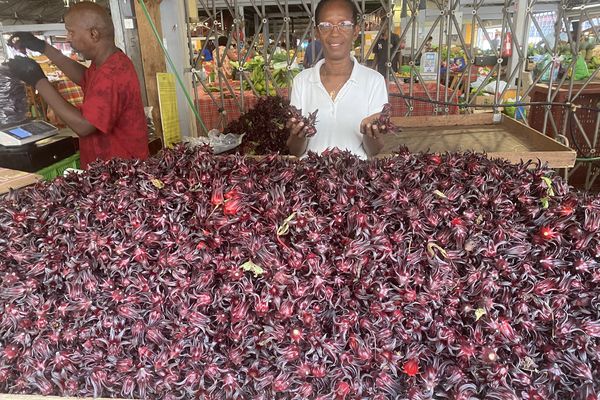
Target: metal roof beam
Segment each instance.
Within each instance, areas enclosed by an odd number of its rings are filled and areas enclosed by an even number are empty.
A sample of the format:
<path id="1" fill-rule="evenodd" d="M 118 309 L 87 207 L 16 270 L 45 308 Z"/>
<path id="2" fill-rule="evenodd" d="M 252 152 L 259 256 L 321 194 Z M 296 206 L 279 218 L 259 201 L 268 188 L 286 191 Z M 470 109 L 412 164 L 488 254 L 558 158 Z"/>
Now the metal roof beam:
<path id="1" fill-rule="evenodd" d="M 66 33 L 66 31 L 64 23 L 57 23 L 55 24 L 37 24 L 15 25 L 0 25 L 0 32 L 5 33 L 16 32 L 20 31 L 35 32 L 57 32 Z"/>

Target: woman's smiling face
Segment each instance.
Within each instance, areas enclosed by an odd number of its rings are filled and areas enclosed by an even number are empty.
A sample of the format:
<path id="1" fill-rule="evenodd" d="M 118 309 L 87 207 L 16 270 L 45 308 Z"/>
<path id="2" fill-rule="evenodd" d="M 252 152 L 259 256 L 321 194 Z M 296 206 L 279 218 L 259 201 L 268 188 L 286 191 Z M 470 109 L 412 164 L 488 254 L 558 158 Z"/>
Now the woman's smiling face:
<path id="1" fill-rule="evenodd" d="M 352 6 L 347 2 L 342 0 L 333 0 L 324 5 L 319 14 L 317 22 L 317 36 L 322 43 L 325 59 L 338 60 L 348 57 L 353 47 L 353 44 L 358 34 L 358 28 L 354 23 Z M 351 27 L 347 24 L 352 23 Z"/>

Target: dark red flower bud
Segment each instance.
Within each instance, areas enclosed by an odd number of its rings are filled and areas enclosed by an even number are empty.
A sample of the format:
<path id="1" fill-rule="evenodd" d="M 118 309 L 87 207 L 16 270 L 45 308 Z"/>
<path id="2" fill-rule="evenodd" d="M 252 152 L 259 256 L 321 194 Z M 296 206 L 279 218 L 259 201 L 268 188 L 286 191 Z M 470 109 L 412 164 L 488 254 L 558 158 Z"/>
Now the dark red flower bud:
<path id="1" fill-rule="evenodd" d="M 403 366 L 403 372 L 410 376 L 416 376 L 419 370 L 419 365 L 417 360 L 415 359 L 409 359 Z"/>

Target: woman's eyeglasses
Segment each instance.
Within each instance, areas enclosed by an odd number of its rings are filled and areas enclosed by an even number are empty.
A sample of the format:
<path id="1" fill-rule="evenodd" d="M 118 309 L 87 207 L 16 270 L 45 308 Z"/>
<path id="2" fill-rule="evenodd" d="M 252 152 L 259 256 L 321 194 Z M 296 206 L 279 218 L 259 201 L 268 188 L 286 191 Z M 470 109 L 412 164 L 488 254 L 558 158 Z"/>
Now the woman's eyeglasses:
<path id="1" fill-rule="evenodd" d="M 344 32 L 344 33 L 352 31 L 353 27 L 354 27 L 354 23 L 350 21 L 341 21 L 341 22 L 337 24 L 333 24 L 329 22 L 320 22 L 317 26 L 317 27 L 321 33 L 329 33 L 333 31 L 333 29 L 337 27 L 339 32 Z"/>

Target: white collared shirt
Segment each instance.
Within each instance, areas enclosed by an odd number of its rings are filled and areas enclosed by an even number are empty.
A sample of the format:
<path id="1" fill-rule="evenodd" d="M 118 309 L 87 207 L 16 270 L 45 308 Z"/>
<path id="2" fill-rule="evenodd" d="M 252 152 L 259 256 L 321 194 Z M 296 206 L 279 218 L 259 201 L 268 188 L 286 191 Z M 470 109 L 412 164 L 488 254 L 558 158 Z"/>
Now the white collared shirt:
<path id="1" fill-rule="evenodd" d="M 320 80 L 320 69 L 325 60 L 320 60 L 314 67 L 303 70 L 294 78 L 290 101 L 292 105 L 302 110 L 304 116 L 318 109 L 316 128 L 317 132 L 313 137 L 308 139 L 307 151 L 312 151 L 320 153 L 328 148 L 336 147 L 343 150 L 347 150 L 362 158 L 367 157 L 363 144 L 363 136 L 360 132 L 360 123 L 366 117 L 381 111 L 388 99 L 386 84 L 382 75 L 376 71 L 362 65 L 352 58 L 354 64 L 351 76 L 342 87 L 333 101 Z"/>

